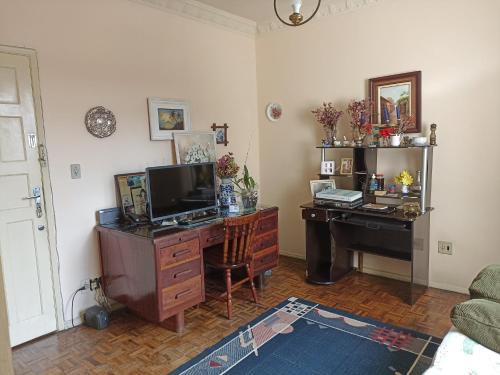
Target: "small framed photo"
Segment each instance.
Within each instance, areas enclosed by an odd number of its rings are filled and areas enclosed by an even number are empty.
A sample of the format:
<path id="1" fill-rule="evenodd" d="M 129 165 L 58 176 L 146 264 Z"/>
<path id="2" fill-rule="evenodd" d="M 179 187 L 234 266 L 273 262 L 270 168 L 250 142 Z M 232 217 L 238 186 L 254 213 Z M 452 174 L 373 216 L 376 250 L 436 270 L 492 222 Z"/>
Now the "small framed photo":
<path id="1" fill-rule="evenodd" d="M 341 161 L 340 174 L 343 175 L 352 175 L 353 171 L 353 159 L 351 158 L 342 158 Z"/>
<path id="2" fill-rule="evenodd" d="M 226 123 L 222 126 L 217 126 L 215 122 L 211 127 L 215 134 L 216 143 L 218 144 L 222 144 L 225 146 L 227 146 L 229 142 L 228 143 L 227 134 L 227 130 L 229 126 Z"/>
<path id="3" fill-rule="evenodd" d="M 190 113 L 189 105 L 186 101 L 170 99 L 152 98 L 148 98 L 149 117 L 150 129 L 150 136 L 151 140 L 172 140 L 174 134 L 189 132 L 191 130 Z"/>
<path id="4" fill-rule="evenodd" d="M 415 117 L 415 126 L 405 131 L 408 133 L 421 133 L 421 70 L 412 72 L 381 77 L 369 79 L 369 87 L 370 97 L 374 104 L 374 108 L 372 116 L 372 123 L 390 127 L 396 127 L 403 120 L 411 116 Z"/>
<path id="5" fill-rule="evenodd" d="M 331 190 L 336 189 L 336 185 L 335 180 L 331 179 L 327 180 L 311 180 L 310 183 L 310 187 L 312 198 L 314 199 L 316 195 L 316 193 L 321 192 L 327 190 Z"/>
<path id="6" fill-rule="evenodd" d="M 210 162 L 216 162 L 216 152 L 215 148 L 216 142 L 215 133 L 209 131 L 207 132 L 199 132 L 177 133 L 174 134 L 174 139 L 177 163 L 180 164 L 188 164 Z"/>

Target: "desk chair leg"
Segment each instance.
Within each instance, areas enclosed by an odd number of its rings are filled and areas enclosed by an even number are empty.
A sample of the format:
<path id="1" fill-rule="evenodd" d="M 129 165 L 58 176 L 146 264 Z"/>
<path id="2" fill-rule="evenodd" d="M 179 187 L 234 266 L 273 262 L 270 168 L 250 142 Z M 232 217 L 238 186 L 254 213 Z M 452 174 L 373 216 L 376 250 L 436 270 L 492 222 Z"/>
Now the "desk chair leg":
<path id="1" fill-rule="evenodd" d="M 232 287 L 231 282 L 231 271 L 230 269 L 226 269 L 226 283 L 227 299 L 227 303 L 228 319 L 231 320 L 232 318 L 232 296 L 231 291 Z"/>
<path id="2" fill-rule="evenodd" d="M 257 299 L 257 295 L 255 286 L 253 278 L 253 272 L 251 272 L 251 268 L 250 268 L 249 264 L 246 264 L 246 268 L 247 274 L 249 278 L 250 285 L 253 298 L 255 303 L 258 303 Z"/>

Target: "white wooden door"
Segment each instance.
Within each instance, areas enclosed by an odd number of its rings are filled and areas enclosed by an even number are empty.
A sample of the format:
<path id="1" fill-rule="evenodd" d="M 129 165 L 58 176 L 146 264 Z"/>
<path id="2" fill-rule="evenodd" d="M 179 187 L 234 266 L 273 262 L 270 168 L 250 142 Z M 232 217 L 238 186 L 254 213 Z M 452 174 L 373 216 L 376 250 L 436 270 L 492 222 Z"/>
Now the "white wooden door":
<path id="1" fill-rule="evenodd" d="M 14 346 L 56 330 L 56 317 L 47 228 L 44 205 L 41 169 L 39 161 L 35 112 L 31 77 L 30 62 L 27 56 L 5 53 L 0 53 L 0 256 L 4 279 L 11 345 Z M 37 199 L 30 199 L 36 192 L 36 188 L 40 188 L 40 203 L 37 208 Z"/>

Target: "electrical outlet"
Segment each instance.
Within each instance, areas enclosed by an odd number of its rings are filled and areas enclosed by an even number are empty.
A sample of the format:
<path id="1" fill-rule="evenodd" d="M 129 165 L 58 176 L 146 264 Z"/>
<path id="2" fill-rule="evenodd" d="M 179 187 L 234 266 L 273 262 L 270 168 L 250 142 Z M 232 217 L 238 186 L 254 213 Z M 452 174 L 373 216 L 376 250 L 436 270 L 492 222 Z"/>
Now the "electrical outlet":
<path id="1" fill-rule="evenodd" d="M 100 288 L 101 286 L 101 277 L 96 277 L 98 278 L 90 279 L 88 281 L 90 286 L 90 290 L 92 290 L 92 291 Z"/>
<path id="2" fill-rule="evenodd" d="M 85 280 L 82 282 L 82 286 L 86 289 L 84 290 L 89 290 L 91 288 L 91 284 L 90 280 Z"/>
<path id="3" fill-rule="evenodd" d="M 74 179 L 81 179 L 81 168 L 80 164 L 71 164 L 70 166 L 71 174 L 71 178 Z"/>
<path id="4" fill-rule="evenodd" d="M 452 242 L 440 241 L 438 241 L 438 253 L 448 255 L 452 255 L 453 253 L 453 246 Z"/>

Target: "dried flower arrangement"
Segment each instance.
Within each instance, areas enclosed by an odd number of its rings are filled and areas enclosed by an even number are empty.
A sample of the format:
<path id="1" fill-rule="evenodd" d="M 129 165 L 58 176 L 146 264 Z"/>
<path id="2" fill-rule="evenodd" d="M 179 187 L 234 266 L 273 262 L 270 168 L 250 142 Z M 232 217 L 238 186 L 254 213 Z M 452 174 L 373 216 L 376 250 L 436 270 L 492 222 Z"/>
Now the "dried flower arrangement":
<path id="1" fill-rule="evenodd" d="M 407 130 L 415 127 L 416 121 L 416 116 L 414 115 L 406 115 L 402 117 L 400 121 L 398 121 L 398 125 L 394 128 L 394 134 L 397 135 L 401 135 L 407 132 Z"/>
<path id="2" fill-rule="evenodd" d="M 337 132 L 337 125 L 338 121 L 342 115 L 344 111 L 337 110 L 330 101 L 329 103 L 324 102 L 322 107 L 320 107 L 312 111 L 316 119 L 323 127 L 325 131 L 326 135 L 326 143 L 331 145 L 336 138 Z"/>
<path id="3" fill-rule="evenodd" d="M 217 176 L 222 179 L 225 178 L 235 178 L 239 170 L 239 167 L 236 162 L 232 153 L 227 153 L 217 160 L 216 166 L 217 172 Z"/>
<path id="4" fill-rule="evenodd" d="M 372 133 L 373 128 L 370 122 L 371 114 L 373 105 L 373 101 L 368 99 L 364 99 L 359 101 L 355 100 L 351 101 L 348 106 L 347 111 L 351 119 L 350 123 L 353 135 L 353 138 L 363 138 L 368 134 Z"/>

